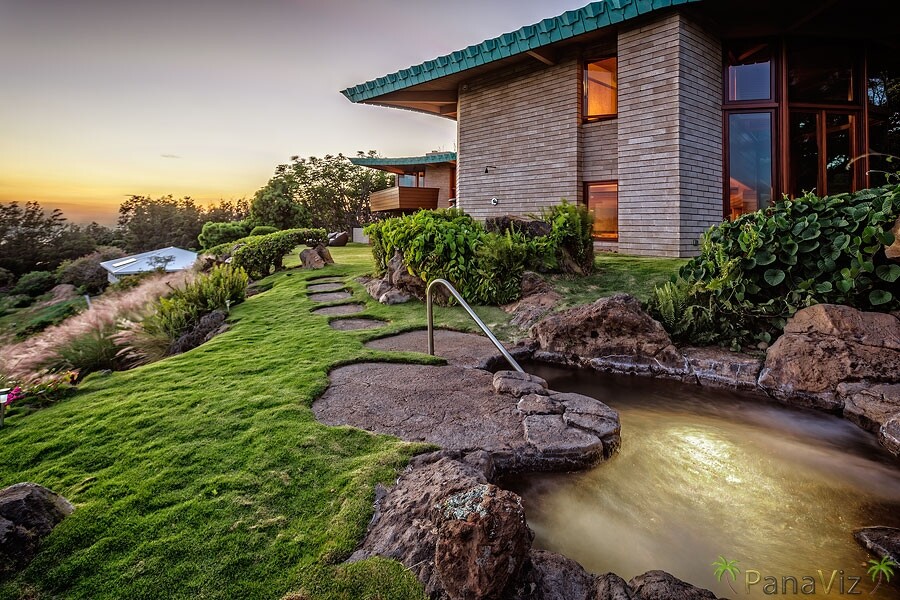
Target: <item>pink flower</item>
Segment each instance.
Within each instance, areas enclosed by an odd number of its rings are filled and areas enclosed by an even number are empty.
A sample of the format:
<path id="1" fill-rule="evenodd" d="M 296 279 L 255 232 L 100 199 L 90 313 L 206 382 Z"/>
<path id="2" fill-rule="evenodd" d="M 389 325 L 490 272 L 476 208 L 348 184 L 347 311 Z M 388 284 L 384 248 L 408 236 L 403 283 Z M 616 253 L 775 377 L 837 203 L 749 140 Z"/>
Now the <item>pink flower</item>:
<path id="1" fill-rule="evenodd" d="M 17 386 L 8 393 L 7 398 L 7 405 L 15 401 L 19 400 L 25 396 L 24 392 L 20 386 Z"/>

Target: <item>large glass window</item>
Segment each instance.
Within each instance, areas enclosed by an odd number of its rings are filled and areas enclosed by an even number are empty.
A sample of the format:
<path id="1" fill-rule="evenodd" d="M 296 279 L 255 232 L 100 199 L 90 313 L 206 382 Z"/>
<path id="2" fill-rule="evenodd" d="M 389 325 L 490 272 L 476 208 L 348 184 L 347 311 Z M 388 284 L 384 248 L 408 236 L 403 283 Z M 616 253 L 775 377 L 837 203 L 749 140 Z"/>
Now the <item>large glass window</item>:
<path id="1" fill-rule="evenodd" d="M 772 86 L 771 49 L 768 43 L 752 43 L 735 46 L 729 50 L 727 76 L 728 83 L 727 100 L 734 101 L 768 100 L 772 98 Z"/>
<path id="2" fill-rule="evenodd" d="M 417 173 L 410 173 L 399 175 L 397 177 L 397 187 L 424 187 L 424 172 L 419 172 Z"/>
<path id="3" fill-rule="evenodd" d="M 887 174 L 900 171 L 900 61 L 891 64 L 882 57 L 869 61 L 867 77 L 867 95 L 869 118 L 869 180 L 871 186 L 879 186 L 886 183 Z"/>
<path id="4" fill-rule="evenodd" d="M 857 60 L 855 54 L 850 47 L 838 44 L 822 44 L 804 40 L 792 42 L 788 46 L 788 98 L 790 102 L 799 102 L 823 104 L 848 103 L 856 101 L 854 86 L 854 72 Z"/>
<path id="5" fill-rule="evenodd" d="M 734 113 L 728 114 L 728 166 L 729 188 L 729 216 L 733 219 L 745 213 L 753 212 L 768 205 L 773 196 L 772 113 L 767 112 Z"/>
<path id="6" fill-rule="evenodd" d="M 592 235 L 596 240 L 614 241 L 618 240 L 618 208 L 617 195 L 618 187 L 617 182 L 602 182 L 587 184 L 587 200 L 588 210 L 593 214 L 594 220 Z"/>
<path id="7" fill-rule="evenodd" d="M 589 120 L 602 118 L 615 117 L 617 113 L 617 59 L 613 57 L 586 63 L 584 71 L 584 117 Z"/>

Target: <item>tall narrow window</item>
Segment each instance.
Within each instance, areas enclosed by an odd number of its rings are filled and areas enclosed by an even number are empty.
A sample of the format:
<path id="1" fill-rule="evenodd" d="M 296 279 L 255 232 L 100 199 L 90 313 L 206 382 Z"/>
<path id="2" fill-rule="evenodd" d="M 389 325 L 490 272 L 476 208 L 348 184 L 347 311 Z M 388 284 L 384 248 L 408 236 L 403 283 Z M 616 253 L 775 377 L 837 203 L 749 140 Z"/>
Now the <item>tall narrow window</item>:
<path id="1" fill-rule="evenodd" d="M 732 220 L 745 213 L 753 212 L 768 205 L 772 198 L 773 179 L 772 174 L 772 116 L 770 112 L 733 113 L 728 115 L 728 160 L 729 196 L 728 215 Z"/>
<path id="2" fill-rule="evenodd" d="M 587 200 L 588 210 L 594 215 L 594 221 L 592 234 L 595 239 L 605 241 L 618 241 L 618 208 L 617 195 L 618 187 L 617 182 L 604 182 L 602 183 L 591 183 L 587 185 Z"/>
<path id="3" fill-rule="evenodd" d="M 617 59 L 613 57 L 586 63 L 584 71 L 584 119 L 593 120 L 604 118 L 615 117 L 617 113 Z"/>

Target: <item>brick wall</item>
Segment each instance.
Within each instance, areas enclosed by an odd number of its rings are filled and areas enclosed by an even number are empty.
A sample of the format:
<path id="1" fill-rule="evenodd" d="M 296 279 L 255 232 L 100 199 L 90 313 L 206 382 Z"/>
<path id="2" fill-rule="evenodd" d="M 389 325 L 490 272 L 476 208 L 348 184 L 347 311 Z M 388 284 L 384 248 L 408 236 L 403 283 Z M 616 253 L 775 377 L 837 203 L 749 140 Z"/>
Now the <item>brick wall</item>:
<path id="1" fill-rule="evenodd" d="M 717 42 L 683 15 L 672 13 L 639 27 L 620 32 L 618 46 L 619 91 L 618 144 L 619 188 L 619 249 L 623 253 L 664 256 L 689 256 L 698 252 L 692 241 L 710 225 L 721 221 L 721 52 Z"/>
<path id="2" fill-rule="evenodd" d="M 542 207 L 557 203 L 562 197 L 575 202 L 579 197 L 579 146 L 578 142 L 580 91 L 579 65 L 576 55 L 561 58 L 557 65 L 547 66 L 535 60 L 483 77 L 470 80 L 460 88 L 458 108 L 458 195 L 460 208 L 479 219 L 498 214 L 519 214 L 538 213 Z M 489 203 L 493 196 L 500 200 L 496 208 Z M 487 166 L 496 167 L 484 173 Z"/>
<path id="3" fill-rule="evenodd" d="M 439 164 L 435 165 L 426 165 L 424 183 L 424 187 L 439 189 L 438 198 L 438 208 L 444 208 L 449 206 L 451 169 L 450 165 L 444 164 Z"/>

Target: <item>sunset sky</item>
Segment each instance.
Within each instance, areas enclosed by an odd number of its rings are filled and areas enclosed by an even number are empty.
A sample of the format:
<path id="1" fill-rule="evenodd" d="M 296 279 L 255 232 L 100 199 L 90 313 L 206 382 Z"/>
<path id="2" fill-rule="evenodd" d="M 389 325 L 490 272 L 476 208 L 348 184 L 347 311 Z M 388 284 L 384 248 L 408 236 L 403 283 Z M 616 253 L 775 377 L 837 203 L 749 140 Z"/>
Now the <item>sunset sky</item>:
<path id="1" fill-rule="evenodd" d="M 373 149 L 387 156 L 455 149 L 455 122 L 393 109 L 350 104 L 339 90 L 587 4 L 587 0 L 409 0 L 261 0 L 257 2 L 230 0 L 0 0 L 0 202 L 37 200 L 47 207 L 59 207 L 74 221 L 114 222 L 118 205 L 129 194 L 190 196 L 200 201 L 249 197 L 268 180 L 276 165 L 295 155 L 305 156 Z"/>

